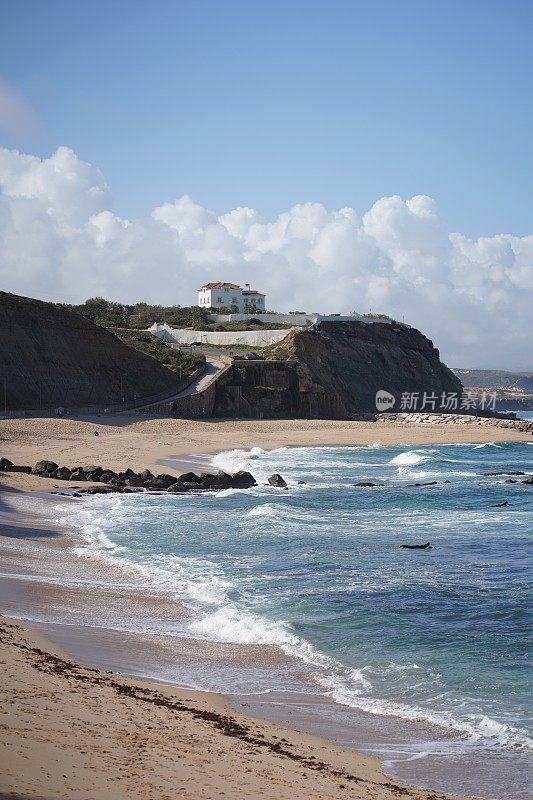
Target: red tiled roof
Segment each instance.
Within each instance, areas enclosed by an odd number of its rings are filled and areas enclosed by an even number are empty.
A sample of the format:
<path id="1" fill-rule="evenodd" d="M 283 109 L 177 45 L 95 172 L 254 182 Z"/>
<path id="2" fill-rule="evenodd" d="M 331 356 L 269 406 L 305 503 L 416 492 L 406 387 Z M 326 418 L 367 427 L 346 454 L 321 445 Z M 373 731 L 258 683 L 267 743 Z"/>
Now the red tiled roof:
<path id="1" fill-rule="evenodd" d="M 241 289 L 241 287 L 237 285 L 232 283 L 222 282 L 213 282 L 211 283 L 207 283 L 200 288 L 212 289 L 223 288 L 225 287 L 233 289 Z"/>

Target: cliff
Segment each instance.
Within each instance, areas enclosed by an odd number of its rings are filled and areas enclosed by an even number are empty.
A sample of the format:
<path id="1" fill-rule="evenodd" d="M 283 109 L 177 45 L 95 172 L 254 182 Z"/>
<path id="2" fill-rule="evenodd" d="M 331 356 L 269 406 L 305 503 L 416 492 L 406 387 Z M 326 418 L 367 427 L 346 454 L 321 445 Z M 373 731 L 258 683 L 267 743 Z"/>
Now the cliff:
<path id="1" fill-rule="evenodd" d="M 177 375 L 151 357 L 129 347 L 120 341 L 110 332 L 62 306 L 0 292 L 0 415 L 3 410 L 5 381 L 8 409 L 36 409 L 63 406 L 68 408 L 98 404 L 103 406 L 173 390 L 177 383 Z"/>
<path id="2" fill-rule="evenodd" d="M 270 362 L 239 363 L 224 378 L 217 387 L 215 414 L 221 416 L 324 418 L 344 419 L 363 414 L 376 413 L 376 392 L 384 390 L 394 396 L 396 402 L 389 410 L 400 410 L 400 397 L 406 392 L 435 393 L 440 400 L 441 393 L 462 392 L 461 382 L 440 360 L 438 351 L 430 340 L 417 330 L 397 323 L 385 323 L 329 322 L 307 330 L 294 330 L 274 349 L 274 355 L 282 363 Z"/>

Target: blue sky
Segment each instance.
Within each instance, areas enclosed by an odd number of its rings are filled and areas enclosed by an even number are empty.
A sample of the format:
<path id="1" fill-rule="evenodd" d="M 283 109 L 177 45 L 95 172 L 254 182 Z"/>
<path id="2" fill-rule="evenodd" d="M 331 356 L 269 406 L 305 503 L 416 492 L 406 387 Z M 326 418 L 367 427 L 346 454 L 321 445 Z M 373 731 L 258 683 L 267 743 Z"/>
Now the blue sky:
<path id="1" fill-rule="evenodd" d="M 435 199 L 448 228 L 470 236 L 531 233 L 533 170 L 532 64 L 533 2 L 363 2 L 219 2 L 200 0 L 193 2 L 35 2 L 2 0 L 0 34 L 0 75 L 27 100 L 37 120 L 32 133 L 3 135 L 0 144 L 48 157 L 60 144 L 70 146 L 80 158 L 100 167 L 111 188 L 116 213 L 131 218 L 146 216 L 155 206 L 185 194 L 219 214 L 240 205 L 252 207 L 269 219 L 298 202 L 317 201 L 332 209 L 350 205 L 362 214 L 381 196 L 427 194 Z"/>

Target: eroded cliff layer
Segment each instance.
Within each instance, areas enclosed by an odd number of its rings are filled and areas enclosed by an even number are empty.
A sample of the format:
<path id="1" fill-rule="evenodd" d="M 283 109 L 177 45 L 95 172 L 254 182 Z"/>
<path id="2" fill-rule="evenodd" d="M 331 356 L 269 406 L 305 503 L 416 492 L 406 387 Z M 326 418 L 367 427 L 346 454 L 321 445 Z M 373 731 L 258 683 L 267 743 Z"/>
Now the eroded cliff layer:
<path id="1" fill-rule="evenodd" d="M 4 404 L 4 384 L 8 409 L 38 409 L 53 406 L 75 407 L 97 404 L 106 405 L 171 391 L 177 384 L 176 374 L 151 357 L 129 347 L 118 340 L 113 334 L 62 306 L 0 292 L 0 414 Z"/>
<path id="2" fill-rule="evenodd" d="M 461 382 L 440 360 L 438 351 L 430 340 L 417 330 L 397 323 L 387 323 L 327 322 L 314 329 L 291 331 L 274 351 L 275 356 L 284 361 L 284 369 L 243 362 L 231 371 L 217 389 L 215 413 L 221 415 L 315 418 L 346 418 L 376 412 L 376 393 L 382 389 L 396 399 L 390 410 L 399 410 L 403 393 L 419 393 L 418 409 L 425 395 L 437 397 L 437 411 L 443 394 L 461 393 Z"/>

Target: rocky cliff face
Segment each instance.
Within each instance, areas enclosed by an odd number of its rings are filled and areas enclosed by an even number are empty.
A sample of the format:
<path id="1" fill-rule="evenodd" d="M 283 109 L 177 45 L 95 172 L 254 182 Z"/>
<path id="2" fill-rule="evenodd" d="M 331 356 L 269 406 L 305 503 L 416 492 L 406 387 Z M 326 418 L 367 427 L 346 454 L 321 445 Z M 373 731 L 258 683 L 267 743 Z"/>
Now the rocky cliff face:
<path id="1" fill-rule="evenodd" d="M 277 355 L 297 359 L 296 370 L 299 378 L 300 416 L 341 418 L 376 410 L 375 398 L 378 390 L 386 390 L 396 399 L 393 409 L 399 409 L 401 395 L 405 392 L 434 393 L 439 396 L 444 392 L 461 392 L 461 382 L 440 360 L 438 351 L 430 340 L 417 330 L 397 323 L 333 323 L 329 322 L 309 331 L 294 331 L 277 347 Z"/>
<path id="2" fill-rule="evenodd" d="M 292 331 L 275 350 L 275 355 L 284 363 L 271 362 L 235 365 L 218 385 L 214 414 L 224 416 L 322 418 L 348 418 L 360 415 L 376 413 L 376 393 L 382 389 L 394 396 L 396 402 L 389 410 L 399 410 L 403 392 L 435 393 L 439 399 L 442 393 L 461 392 L 461 381 L 440 361 L 438 351 L 429 339 L 417 330 L 399 324 L 373 323 L 351 323 L 325 323 L 315 329 Z"/>
<path id="3" fill-rule="evenodd" d="M 4 379 L 6 384 L 8 409 L 35 409 L 61 406 L 72 407 L 99 404 L 105 405 L 170 391 L 177 385 L 177 376 L 154 359 L 125 345 L 107 330 L 60 306 L 0 292 L 0 415 L 4 404 Z"/>

